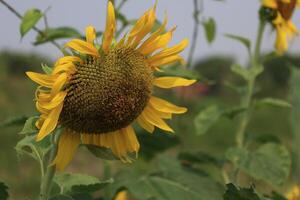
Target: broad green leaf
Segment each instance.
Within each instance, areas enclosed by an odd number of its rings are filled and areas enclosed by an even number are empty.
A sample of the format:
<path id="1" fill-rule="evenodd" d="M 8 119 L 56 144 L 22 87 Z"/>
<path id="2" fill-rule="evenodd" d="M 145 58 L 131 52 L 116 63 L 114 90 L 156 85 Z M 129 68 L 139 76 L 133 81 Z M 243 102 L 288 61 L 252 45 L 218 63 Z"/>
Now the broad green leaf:
<path id="1" fill-rule="evenodd" d="M 226 156 L 229 160 L 233 162 L 235 166 L 239 168 L 256 179 L 265 181 L 273 185 L 277 186 L 282 185 L 289 175 L 291 164 L 291 158 L 289 153 L 287 149 L 283 145 L 272 143 L 268 143 L 259 147 L 256 151 L 250 152 L 245 149 L 235 148 L 231 148 L 226 152 Z"/>
<path id="2" fill-rule="evenodd" d="M 247 38 L 241 36 L 229 34 L 225 34 L 225 37 L 232 39 L 239 42 L 244 45 L 247 49 L 250 54 L 251 48 L 251 41 Z"/>
<path id="3" fill-rule="evenodd" d="M 26 122 L 27 117 L 25 116 L 16 116 L 18 117 L 14 117 L 8 118 L 9 119 L 3 121 L 0 123 L 0 127 L 6 127 L 20 125 L 24 124 L 25 120 Z"/>
<path id="4" fill-rule="evenodd" d="M 54 177 L 54 180 L 65 193 L 80 193 L 84 192 L 85 193 L 89 192 L 93 192 L 101 189 L 109 184 L 110 184 L 114 181 L 110 179 L 106 181 L 101 181 L 97 178 L 95 177 L 82 174 L 78 174 L 62 173 L 63 174 L 59 174 Z"/>
<path id="5" fill-rule="evenodd" d="M 247 109 L 243 106 L 233 106 L 233 107 L 225 109 L 222 114 L 222 115 L 227 117 L 231 119 L 233 119 L 238 115 L 246 110 Z"/>
<path id="6" fill-rule="evenodd" d="M 8 200 L 9 195 L 8 192 L 8 187 L 5 185 L 6 184 L 0 181 L 0 200 Z"/>
<path id="7" fill-rule="evenodd" d="M 216 34 L 216 24 L 214 19 L 210 17 L 211 18 L 209 18 L 203 22 L 202 23 L 203 26 L 205 31 L 206 38 L 208 43 L 212 43 L 214 41 Z"/>
<path id="8" fill-rule="evenodd" d="M 75 194 L 71 194 L 72 198 L 75 200 L 96 200 L 94 199 L 93 199 L 91 194 L 87 193 L 73 193 Z"/>
<path id="9" fill-rule="evenodd" d="M 223 161 L 219 159 L 218 159 L 211 155 L 205 152 L 199 151 L 195 152 L 187 151 L 183 151 L 185 152 L 180 152 L 178 155 L 178 159 L 184 161 L 186 161 L 190 163 L 203 164 L 212 164 L 216 166 L 221 166 L 223 165 Z"/>
<path id="10" fill-rule="evenodd" d="M 43 31 L 43 34 L 41 34 L 37 35 L 36 40 L 33 45 L 37 45 L 45 43 L 51 41 L 59 39 L 67 38 L 71 38 L 75 37 L 76 38 L 81 37 L 81 34 L 75 29 L 71 27 L 59 27 L 55 28 L 49 28 Z"/>
<path id="11" fill-rule="evenodd" d="M 21 37 L 25 36 L 26 33 L 35 26 L 38 21 L 40 20 L 43 15 L 40 10 L 36 9 L 31 9 L 27 11 L 26 12 L 23 17 L 20 25 L 20 29 Z"/>
<path id="12" fill-rule="evenodd" d="M 289 200 L 283 196 L 282 195 L 277 193 L 273 191 L 271 197 L 272 200 Z"/>
<path id="13" fill-rule="evenodd" d="M 226 185 L 227 187 L 227 189 L 224 195 L 223 196 L 223 200 L 267 200 L 266 198 L 260 197 L 261 196 L 257 194 L 254 188 L 255 187 L 245 188 L 241 188 L 237 187 L 231 183 Z"/>
<path id="14" fill-rule="evenodd" d="M 93 145 L 84 145 L 93 155 L 99 158 L 107 160 L 119 160 L 112 152 L 110 149 L 103 147 L 101 147 Z"/>
<path id="15" fill-rule="evenodd" d="M 50 200 L 74 200 L 71 196 L 59 194 L 60 195 L 56 195 L 50 198 Z"/>
<path id="16" fill-rule="evenodd" d="M 258 100 L 255 102 L 255 107 L 258 108 L 265 106 L 277 107 L 286 108 L 290 108 L 292 107 L 290 103 L 286 101 L 281 99 L 269 98 L 266 98 Z"/>
<path id="17" fill-rule="evenodd" d="M 194 120 L 194 124 L 196 128 L 196 134 L 199 135 L 205 134 L 213 124 L 215 124 L 222 115 L 223 113 L 223 111 L 216 106 L 209 106 L 203 110 L 196 116 Z"/>
<path id="18" fill-rule="evenodd" d="M 42 66 L 43 71 L 47 74 L 51 74 L 53 70 L 53 69 L 45 64 L 40 65 Z"/>
<path id="19" fill-rule="evenodd" d="M 18 155 L 27 155 L 37 160 L 42 161 L 45 155 L 47 154 L 51 147 L 50 138 L 51 137 L 47 137 L 42 140 L 43 141 L 37 142 L 36 141 L 36 135 L 26 135 L 24 138 L 19 141 L 15 147 L 16 151 L 17 151 Z"/>
<path id="20" fill-rule="evenodd" d="M 18 133 L 21 134 L 28 135 L 33 134 L 38 132 L 38 130 L 35 125 L 36 122 L 38 118 L 37 116 L 32 116 L 34 117 L 31 117 L 27 119 L 21 132 Z"/>

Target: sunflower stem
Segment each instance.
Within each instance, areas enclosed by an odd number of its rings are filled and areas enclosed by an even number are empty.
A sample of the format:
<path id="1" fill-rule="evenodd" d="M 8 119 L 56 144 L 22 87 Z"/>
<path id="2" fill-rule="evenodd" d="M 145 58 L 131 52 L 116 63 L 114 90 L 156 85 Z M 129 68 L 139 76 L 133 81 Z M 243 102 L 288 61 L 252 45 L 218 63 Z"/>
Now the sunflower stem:
<path id="1" fill-rule="evenodd" d="M 52 164 L 57 152 L 57 143 L 55 140 L 55 135 L 53 134 L 52 133 L 51 138 L 52 147 L 49 154 L 49 158 L 47 164 L 46 172 L 41 181 L 40 194 L 40 200 L 48 200 L 52 185 L 54 174 L 55 176 L 55 165 Z"/>

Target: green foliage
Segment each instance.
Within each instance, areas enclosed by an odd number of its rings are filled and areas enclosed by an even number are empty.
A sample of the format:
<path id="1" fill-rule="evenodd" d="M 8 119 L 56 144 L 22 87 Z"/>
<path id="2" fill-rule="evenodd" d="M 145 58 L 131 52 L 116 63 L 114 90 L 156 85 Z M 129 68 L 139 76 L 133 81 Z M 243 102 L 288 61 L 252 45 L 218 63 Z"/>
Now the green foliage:
<path id="1" fill-rule="evenodd" d="M 178 159 L 184 161 L 182 162 L 186 162 L 196 164 L 212 164 L 216 166 L 221 167 L 224 163 L 224 161 L 216 158 L 209 154 L 205 152 L 199 151 L 183 151 L 185 152 L 180 152 L 178 155 Z"/>
<path id="2" fill-rule="evenodd" d="M 274 107 L 287 108 L 291 108 L 291 104 L 290 103 L 280 99 L 270 98 L 262 98 L 264 99 L 257 100 L 255 103 L 255 107 L 260 108 L 260 107 L 269 106 Z"/>
<path id="3" fill-rule="evenodd" d="M 28 135 L 30 135 L 38 132 L 38 129 L 37 129 L 35 124 L 38 119 L 38 117 L 37 116 L 33 116 L 33 117 L 28 118 L 25 123 L 21 132 L 19 132 L 19 134 Z"/>
<path id="4" fill-rule="evenodd" d="M 283 145 L 272 143 L 268 143 L 262 145 L 253 152 L 251 152 L 245 149 L 239 148 L 230 148 L 226 153 L 226 157 L 231 161 L 232 161 L 235 166 L 244 171 L 256 179 L 260 180 L 264 180 L 272 185 L 277 186 L 282 185 L 289 175 L 291 164 L 291 158 L 289 153 L 287 149 Z"/>
<path id="5" fill-rule="evenodd" d="M 216 24 L 214 19 L 210 17 L 211 18 L 207 18 L 209 19 L 203 21 L 202 24 L 204 28 L 206 37 L 208 43 L 212 43 L 215 39 L 216 35 Z"/>
<path id="6" fill-rule="evenodd" d="M 71 27 L 59 27 L 55 28 L 48 28 L 43 31 L 42 30 L 42 34 L 38 34 L 34 43 L 34 45 L 38 45 L 43 44 L 47 42 L 52 41 L 59 39 L 78 37 L 81 37 L 81 35 L 75 28 Z"/>
<path id="7" fill-rule="evenodd" d="M 227 184 L 227 189 L 224 195 L 223 194 L 223 199 L 226 200 L 267 200 L 267 199 L 262 197 L 258 194 L 256 192 L 253 186 L 252 186 L 249 188 L 241 188 L 237 187 L 231 183 L 229 184 Z"/>
<path id="8" fill-rule="evenodd" d="M 251 41 L 247 38 L 241 36 L 230 34 L 225 34 L 225 38 L 226 37 L 239 42 L 245 46 L 249 53 L 251 52 Z"/>
<path id="9" fill-rule="evenodd" d="M 25 124 L 23 123 L 26 121 L 27 117 L 25 116 L 15 116 L 17 117 L 12 117 L 7 119 L 7 120 L 2 121 L 4 122 L 0 122 L 0 128 L 3 127 L 7 127 L 12 126 Z"/>
<path id="10" fill-rule="evenodd" d="M 37 22 L 41 19 L 43 15 L 40 10 L 36 9 L 31 9 L 27 11 L 26 12 L 23 17 L 20 25 L 20 29 L 21 37 L 24 37 L 27 32 L 35 26 Z"/>
<path id="11" fill-rule="evenodd" d="M 248 69 L 237 64 L 235 64 L 231 66 L 231 70 L 235 73 L 240 76 L 246 81 L 251 81 L 255 79 L 259 74 L 263 72 L 263 67 L 262 65 L 258 65 L 255 67 Z"/>
<path id="12" fill-rule="evenodd" d="M 5 185 L 6 184 L 0 181 L 0 200 L 8 200 L 9 195 L 8 192 L 8 187 Z"/>
<path id="13" fill-rule="evenodd" d="M 110 160 L 119 160 L 119 158 L 118 158 L 114 155 L 110 149 L 106 148 L 93 145 L 84 145 L 93 155 L 101 159 Z"/>
<path id="14" fill-rule="evenodd" d="M 70 196 L 68 195 L 64 195 L 58 194 L 60 195 L 56 195 L 50 198 L 50 200 L 72 200 L 74 199 Z"/>
<path id="15" fill-rule="evenodd" d="M 46 74 L 51 74 L 53 70 L 53 69 L 45 64 L 42 64 L 41 66 L 43 70 Z"/>

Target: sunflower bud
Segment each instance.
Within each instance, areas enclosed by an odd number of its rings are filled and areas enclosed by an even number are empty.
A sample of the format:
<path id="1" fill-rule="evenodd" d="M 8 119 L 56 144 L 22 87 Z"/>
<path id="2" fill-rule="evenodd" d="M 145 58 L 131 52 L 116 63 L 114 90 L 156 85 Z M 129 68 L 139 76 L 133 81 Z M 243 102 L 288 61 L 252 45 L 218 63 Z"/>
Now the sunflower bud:
<path id="1" fill-rule="evenodd" d="M 271 22 L 276 19 L 277 15 L 277 10 L 273 9 L 268 7 L 262 6 L 259 11 L 259 16 L 261 21 Z"/>

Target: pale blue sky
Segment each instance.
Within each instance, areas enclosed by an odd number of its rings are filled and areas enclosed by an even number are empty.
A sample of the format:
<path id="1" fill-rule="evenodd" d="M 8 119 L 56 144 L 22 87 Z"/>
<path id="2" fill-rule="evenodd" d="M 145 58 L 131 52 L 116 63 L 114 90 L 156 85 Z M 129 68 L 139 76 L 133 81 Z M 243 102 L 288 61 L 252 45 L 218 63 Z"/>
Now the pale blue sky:
<path id="1" fill-rule="evenodd" d="M 226 2 L 219 2 L 211 0 L 204 0 L 204 16 L 207 17 L 213 16 L 217 23 L 217 38 L 212 45 L 208 45 L 205 40 L 202 27 L 200 27 L 195 57 L 200 58 L 209 55 L 220 53 L 229 55 L 233 55 L 241 61 L 246 63 L 246 51 L 241 45 L 222 36 L 226 33 L 241 35 L 249 38 L 253 40 L 255 36 L 258 22 L 257 13 L 259 6 L 259 0 L 226 0 Z M 33 7 L 45 10 L 50 6 L 52 7 L 48 13 L 48 19 L 50 26 L 54 27 L 61 26 L 72 26 L 83 32 L 86 26 L 90 24 L 95 26 L 99 30 L 103 30 L 105 21 L 106 5 L 106 0 L 88 0 L 84 1 L 64 0 L 57 1 L 53 0 L 45 0 L 41 1 L 31 0 L 24 0 L 20 1 L 14 0 L 7 0 L 10 4 L 20 12 L 23 13 L 28 9 Z M 25 51 L 34 51 L 45 55 L 49 55 L 54 59 L 58 56 L 60 56 L 60 52 L 54 47 L 50 45 L 43 45 L 35 48 L 31 44 L 34 40 L 36 33 L 32 31 L 20 42 L 19 25 L 20 21 L 0 3 L 0 22 L 1 26 L 0 35 L 0 49 L 6 49 Z M 179 26 L 174 34 L 173 45 L 185 37 L 192 38 L 193 22 L 192 16 L 193 4 L 193 0 L 158 0 L 157 15 L 159 19 L 163 20 L 164 11 L 167 11 L 169 18 L 168 28 L 174 25 Z M 129 19 L 138 17 L 147 9 L 154 4 L 155 0 L 128 0 L 128 3 L 123 7 L 122 11 Z M 273 48 L 274 36 L 271 32 L 271 28 L 268 28 L 265 35 L 265 39 L 263 45 L 263 50 L 270 50 Z M 300 53 L 300 38 L 299 37 L 290 49 L 291 53 Z M 300 19 L 299 11 L 294 17 L 294 19 Z M 186 58 L 189 49 L 182 53 Z M 43 28 L 42 22 L 37 27 Z M 295 24 L 300 27 L 300 23 Z"/>

